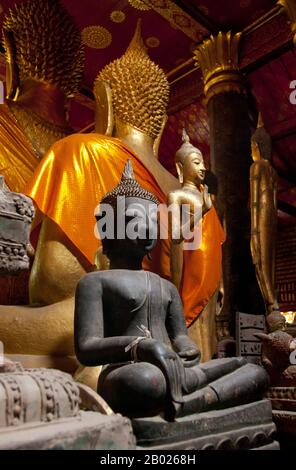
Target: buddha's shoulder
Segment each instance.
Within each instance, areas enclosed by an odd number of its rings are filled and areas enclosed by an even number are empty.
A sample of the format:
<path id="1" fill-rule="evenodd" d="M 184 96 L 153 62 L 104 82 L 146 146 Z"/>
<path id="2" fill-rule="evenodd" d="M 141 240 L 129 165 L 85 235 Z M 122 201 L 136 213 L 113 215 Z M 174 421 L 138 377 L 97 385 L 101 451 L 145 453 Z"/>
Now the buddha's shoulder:
<path id="1" fill-rule="evenodd" d="M 120 142 L 115 138 L 96 133 L 89 133 L 85 134 L 79 133 L 75 133 L 65 137 L 54 143 L 52 147 L 53 149 L 73 147 L 77 148 L 78 147 L 82 147 L 86 148 L 91 147 L 95 147 L 118 146 Z"/>
<path id="2" fill-rule="evenodd" d="M 110 269 L 108 270 L 100 270 L 85 274 L 79 281 L 78 284 L 81 286 L 86 286 L 95 283 L 100 283 L 111 282 L 119 278 L 123 283 L 125 279 L 139 277 L 137 278 L 144 276 L 144 271 L 136 271 L 125 269 Z"/>
<path id="3" fill-rule="evenodd" d="M 168 193 L 168 201 L 169 201 L 173 202 L 178 200 L 184 196 L 184 190 L 181 188 L 173 190 Z"/>
<path id="4" fill-rule="evenodd" d="M 80 279 L 77 285 L 78 290 L 79 289 L 83 289 L 87 288 L 91 285 L 97 284 L 101 284 L 103 280 L 109 276 L 110 277 L 108 269 L 107 271 L 96 271 L 89 273 L 86 274 L 82 277 Z"/>
<path id="5" fill-rule="evenodd" d="M 177 289 L 173 283 L 171 281 L 164 278 L 155 273 L 151 272 L 150 271 L 149 275 L 156 280 L 160 280 L 159 281 L 163 290 L 166 290 L 171 292 L 177 290 Z"/>

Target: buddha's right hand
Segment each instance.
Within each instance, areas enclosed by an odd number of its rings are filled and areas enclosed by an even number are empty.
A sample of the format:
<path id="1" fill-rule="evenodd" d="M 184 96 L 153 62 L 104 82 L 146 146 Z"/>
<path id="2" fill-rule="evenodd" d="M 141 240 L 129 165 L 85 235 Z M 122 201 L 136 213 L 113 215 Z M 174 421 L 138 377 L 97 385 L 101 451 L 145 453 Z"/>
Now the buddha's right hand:
<path id="1" fill-rule="evenodd" d="M 165 344 L 161 343 L 154 339 L 145 339 L 138 344 L 137 352 L 137 356 L 140 361 L 151 363 L 159 368 L 164 375 L 172 400 L 177 403 L 183 403 L 183 398 L 182 389 L 186 389 L 185 382 L 185 371 L 181 360 L 177 354 Z"/>

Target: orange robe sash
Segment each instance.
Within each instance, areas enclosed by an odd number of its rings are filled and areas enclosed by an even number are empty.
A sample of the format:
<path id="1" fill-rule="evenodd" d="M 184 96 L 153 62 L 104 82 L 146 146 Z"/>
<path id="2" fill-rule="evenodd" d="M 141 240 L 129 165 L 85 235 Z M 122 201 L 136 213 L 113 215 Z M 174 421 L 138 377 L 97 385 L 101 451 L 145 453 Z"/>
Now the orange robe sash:
<path id="1" fill-rule="evenodd" d="M 95 221 L 94 212 L 104 195 L 119 183 L 125 164 L 128 158 L 132 160 L 135 177 L 141 185 L 156 196 L 160 203 L 165 203 L 166 198 L 155 179 L 133 152 L 118 139 L 91 133 L 93 134 L 77 134 L 69 136 L 55 143 L 39 165 L 26 188 L 26 194 L 33 199 L 40 211 L 55 222 L 90 263 L 93 267 L 95 253 L 99 245 L 99 240 L 94 236 Z M 152 254 L 152 262 L 145 258 L 144 263 L 144 268 L 151 270 L 166 278 L 170 278 L 169 247 L 169 240 L 160 240 Z"/>
<path id="2" fill-rule="evenodd" d="M 200 247 L 194 250 L 183 250 L 183 270 L 180 289 L 180 293 L 183 301 L 185 318 L 188 327 L 196 320 L 218 287 L 222 276 L 222 245 L 225 240 L 225 235 L 214 207 L 213 207 L 203 216 L 202 223 L 202 237 Z"/>
<path id="3" fill-rule="evenodd" d="M 104 195 L 119 183 L 125 164 L 128 158 L 132 160 L 135 177 L 141 185 L 156 196 L 160 203 L 166 203 L 166 198 L 155 179 L 136 154 L 119 140 L 93 133 L 71 135 L 55 143 L 41 162 L 27 186 L 25 192 L 33 199 L 40 211 L 55 222 L 89 262 L 93 266 L 95 252 L 100 244 L 94 234 L 95 222 L 94 211 Z M 201 248 L 192 252 L 184 253 L 184 266 L 181 293 L 188 326 L 195 320 L 217 288 L 221 277 L 221 245 L 224 239 L 224 235 L 215 211 L 213 207 L 203 218 L 203 238 Z M 170 244 L 169 240 L 164 239 L 159 241 L 152 255 L 152 262 L 145 258 L 143 267 L 156 273 L 167 279 L 170 279 Z"/>

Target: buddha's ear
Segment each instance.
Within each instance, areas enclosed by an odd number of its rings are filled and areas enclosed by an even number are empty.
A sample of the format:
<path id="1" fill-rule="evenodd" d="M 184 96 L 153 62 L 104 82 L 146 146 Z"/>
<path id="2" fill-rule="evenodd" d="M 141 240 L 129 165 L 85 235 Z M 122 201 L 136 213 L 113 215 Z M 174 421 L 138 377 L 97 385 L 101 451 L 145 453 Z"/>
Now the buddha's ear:
<path id="1" fill-rule="evenodd" d="M 13 33 L 14 32 L 3 29 L 3 35 L 4 43 L 6 54 L 6 91 L 7 89 L 6 97 L 7 99 L 16 100 L 18 96 L 20 86 L 19 71 L 16 60 L 16 51 L 14 38 Z"/>
<path id="2" fill-rule="evenodd" d="M 108 83 L 104 81 L 97 80 L 95 84 L 95 90 L 94 90 L 96 102 L 95 128 L 95 132 L 105 135 L 110 136 L 112 135 L 114 126 L 113 108 L 112 101 L 112 91 Z"/>
<path id="3" fill-rule="evenodd" d="M 168 118 L 169 117 L 165 114 L 163 117 L 163 118 L 159 134 L 158 135 L 154 142 L 153 147 L 153 152 L 154 156 L 158 159 L 159 158 L 159 154 L 158 153 L 161 140 Z"/>
<path id="4" fill-rule="evenodd" d="M 183 174 L 183 166 L 181 162 L 177 162 L 176 164 L 176 168 L 178 176 L 179 181 L 182 185 L 184 181 Z"/>

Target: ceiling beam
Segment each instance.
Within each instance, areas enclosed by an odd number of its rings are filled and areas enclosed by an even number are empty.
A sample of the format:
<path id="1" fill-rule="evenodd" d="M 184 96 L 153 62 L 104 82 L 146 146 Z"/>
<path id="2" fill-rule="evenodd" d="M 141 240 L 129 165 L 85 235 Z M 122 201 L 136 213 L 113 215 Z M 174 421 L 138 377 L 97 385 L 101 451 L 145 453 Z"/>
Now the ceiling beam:
<path id="1" fill-rule="evenodd" d="M 202 12 L 192 1 L 193 0 L 173 0 L 173 2 L 194 19 L 208 30 L 210 33 L 215 34 L 219 32 L 219 26 L 215 22 L 210 19 L 204 14 Z"/>
<path id="2" fill-rule="evenodd" d="M 242 33 L 240 53 L 240 67 L 243 72 L 247 73 L 272 60 L 279 56 L 284 52 L 293 48 L 293 36 L 286 12 L 283 8 L 277 6 L 243 30 Z M 191 73 L 194 80 L 200 75 L 199 68 L 194 62 L 193 57 L 168 73 L 169 81 L 175 83 L 181 80 L 186 70 L 186 74 Z"/>

